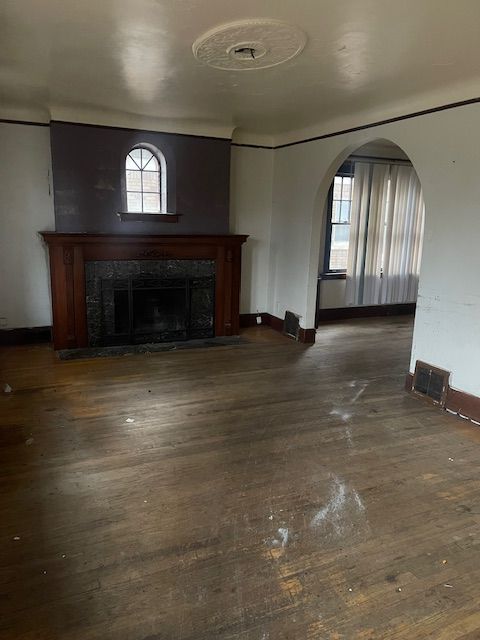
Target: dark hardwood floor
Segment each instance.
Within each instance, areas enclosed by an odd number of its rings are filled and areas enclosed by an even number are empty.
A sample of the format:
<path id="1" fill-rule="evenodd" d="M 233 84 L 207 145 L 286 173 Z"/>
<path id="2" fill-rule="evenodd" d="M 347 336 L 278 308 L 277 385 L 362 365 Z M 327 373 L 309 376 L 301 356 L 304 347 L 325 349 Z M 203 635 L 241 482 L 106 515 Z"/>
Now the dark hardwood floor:
<path id="1" fill-rule="evenodd" d="M 480 638 L 480 429 L 440 412 L 403 392 L 411 341 L 410 318 L 361 319 L 320 326 L 316 346 L 299 345 L 265 328 L 247 330 L 249 345 L 113 358 L 60 362 L 47 345 L 3 348 L 1 382 L 11 385 L 13 392 L 0 394 L 0 639 L 5 640 L 210 640 L 214 639 L 269 640 L 289 639 L 350 640 L 471 640 Z"/>

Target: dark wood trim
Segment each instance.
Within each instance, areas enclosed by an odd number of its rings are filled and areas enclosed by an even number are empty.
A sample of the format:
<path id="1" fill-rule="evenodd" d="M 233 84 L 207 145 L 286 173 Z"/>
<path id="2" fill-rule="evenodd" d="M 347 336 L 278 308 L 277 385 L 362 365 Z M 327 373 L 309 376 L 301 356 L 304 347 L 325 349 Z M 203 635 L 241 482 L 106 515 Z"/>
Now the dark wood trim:
<path id="1" fill-rule="evenodd" d="M 317 309 L 317 322 L 327 321 L 371 317 L 378 317 L 398 315 L 414 315 L 416 308 L 416 303 L 406 303 L 402 304 L 375 305 L 369 306 L 357 306 L 326 309 Z"/>
<path id="2" fill-rule="evenodd" d="M 239 319 L 239 324 L 240 328 L 246 328 L 256 326 L 257 324 L 256 320 L 257 314 L 252 314 L 248 313 L 250 314 L 240 314 Z"/>
<path id="3" fill-rule="evenodd" d="M 443 409 L 456 414 L 460 416 L 480 423 L 480 397 L 475 396 L 466 392 L 448 386 L 446 396 L 445 403 Z M 417 398 L 421 397 L 413 391 L 414 376 L 411 372 L 407 372 L 405 382 L 405 390 L 413 395 Z"/>
<path id="4" fill-rule="evenodd" d="M 109 125 L 103 125 L 92 123 L 74 122 L 59 120 L 51 120 L 50 123 L 56 124 L 77 126 L 95 128 L 126 131 L 139 132 L 143 132 L 149 134 L 158 134 L 179 137 L 177 136 L 199 139 L 224 141 L 230 142 L 231 138 L 226 137 L 202 135 L 198 134 L 192 134 L 171 132 L 147 129 Z"/>
<path id="5" fill-rule="evenodd" d="M 276 150 L 284 148 L 339 136 L 380 126 L 414 118 L 439 112 L 479 103 L 480 97 L 476 97 L 469 99 L 455 102 L 398 116 L 381 120 L 366 124 L 308 138 L 269 147 L 268 146 L 251 144 L 232 143 L 232 146 L 242 146 L 256 148 Z"/>
<path id="6" fill-rule="evenodd" d="M 346 272 L 344 271 L 339 271 L 337 272 L 326 272 L 322 273 L 319 277 L 319 281 L 332 280 L 346 280 Z"/>
<path id="7" fill-rule="evenodd" d="M 260 145 L 244 143 L 237 143 L 233 142 L 232 141 L 231 146 L 235 147 L 252 148 L 258 149 L 273 150 L 275 149 L 275 147 L 266 145 Z"/>
<path id="8" fill-rule="evenodd" d="M 314 344 L 315 342 L 316 334 L 316 330 L 312 328 L 308 329 L 304 329 L 300 326 L 299 337 L 299 341 L 305 344 Z"/>
<path id="9" fill-rule="evenodd" d="M 51 123 L 29 121 L 17 120 L 0 118 L 0 124 L 11 124 L 27 126 L 32 126 L 49 127 Z"/>
<path id="10" fill-rule="evenodd" d="M 408 391 L 412 391 L 413 387 L 414 376 L 412 373 L 408 372 L 406 376 L 405 383 L 405 390 Z"/>
<path id="11" fill-rule="evenodd" d="M 283 334 L 292 339 L 292 337 L 284 333 L 284 321 L 281 319 L 268 313 L 264 313 L 244 314 L 240 314 L 240 326 L 244 328 L 249 327 L 257 326 L 256 318 L 261 315 L 262 321 L 262 325 L 270 326 L 273 329 Z M 299 336 L 298 341 L 307 344 L 311 344 L 315 343 L 316 330 L 312 328 L 310 329 L 304 329 L 300 327 Z"/>
<path id="12" fill-rule="evenodd" d="M 270 314 L 266 314 L 267 318 L 267 324 L 273 329 L 281 333 L 284 333 L 284 320 L 275 316 Z M 290 337 L 292 336 L 287 336 Z"/>
<path id="13" fill-rule="evenodd" d="M 177 235 L 109 234 L 94 234 L 42 232 L 42 236 L 49 247 L 53 316 L 54 349 L 81 348 L 88 346 L 85 288 L 85 262 L 95 260 L 207 259 L 215 261 L 215 336 L 237 335 L 239 331 L 239 304 L 241 261 L 241 246 L 247 239 L 247 235 L 221 235 L 215 236 Z"/>
<path id="14" fill-rule="evenodd" d="M 445 404 L 445 408 L 456 413 L 462 417 L 466 417 L 476 422 L 480 422 L 480 398 L 462 391 L 449 387 L 447 391 L 447 395 Z"/>
<path id="15" fill-rule="evenodd" d="M 258 326 L 257 321 L 257 317 L 260 316 L 262 320 L 261 324 L 265 325 L 269 325 L 269 319 L 266 317 L 270 314 L 262 313 L 249 313 L 247 314 L 240 314 L 240 327 L 245 328 L 249 327 Z"/>
<path id="16" fill-rule="evenodd" d="M 59 120 L 52 120 L 47 123 L 26 121 L 10 119 L 0 119 L 0 123 L 50 127 L 51 122 L 52 123 L 92 127 L 117 130 L 138 131 L 167 135 L 223 141 L 231 141 L 231 146 L 240 147 L 274 150 L 339 136 L 380 126 L 418 117 L 474 104 L 480 103 L 480 97 L 473 98 L 446 104 L 382 120 L 371 123 L 316 136 L 292 142 L 274 146 L 262 145 L 258 145 L 251 143 L 232 143 L 230 138 L 192 134 L 158 131 L 146 129 L 89 123 L 74 122 Z"/>
<path id="17" fill-rule="evenodd" d="M 469 99 L 451 103 L 402 115 L 373 122 L 367 124 L 349 128 L 326 134 L 315 136 L 297 141 L 286 143 L 272 147 L 275 149 L 280 149 L 311 142 L 339 136 L 380 126 L 414 118 L 439 112 L 478 103 L 480 102 L 480 97 L 476 97 Z"/>
<path id="18" fill-rule="evenodd" d="M 180 214 L 170 214 L 160 213 L 154 214 L 138 213 L 118 212 L 117 215 L 122 222 L 128 222 L 133 221 L 146 222 L 169 223 L 175 223 L 179 222 Z"/>
<path id="19" fill-rule="evenodd" d="M 218 235 L 185 234 L 177 235 L 147 234 L 136 233 L 124 234 L 101 233 L 62 232 L 45 231 L 40 233 L 49 246 L 81 245 L 100 244 L 107 245 L 130 244 L 134 242 L 142 244 L 168 245 L 172 244 L 179 245 L 197 245 L 222 246 L 229 245 L 233 246 L 244 243 L 249 236 L 247 235 L 236 235 L 232 234 Z"/>
<path id="20" fill-rule="evenodd" d="M 217 255 L 215 277 L 215 297 L 216 301 L 221 299 L 225 286 L 225 254 L 224 247 L 220 246 L 217 251 Z M 225 313 L 224 306 L 216 304 L 215 307 L 215 335 L 225 335 Z"/>
<path id="21" fill-rule="evenodd" d="M 5 329 L 0 329 L 0 346 L 8 346 L 28 344 L 39 343 L 47 343 L 52 341 L 52 327 L 48 326 L 42 326 L 38 327 Z"/>

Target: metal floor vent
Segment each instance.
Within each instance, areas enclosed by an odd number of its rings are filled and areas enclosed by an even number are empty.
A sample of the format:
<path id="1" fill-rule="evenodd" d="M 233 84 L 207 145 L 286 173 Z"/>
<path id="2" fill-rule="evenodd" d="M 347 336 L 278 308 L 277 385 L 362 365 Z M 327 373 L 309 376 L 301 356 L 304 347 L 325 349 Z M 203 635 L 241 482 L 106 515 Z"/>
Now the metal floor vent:
<path id="1" fill-rule="evenodd" d="M 414 374 L 412 390 L 417 394 L 425 398 L 429 399 L 434 403 L 443 407 L 445 404 L 448 387 L 450 373 L 421 361 L 417 361 Z"/>
<path id="2" fill-rule="evenodd" d="M 284 328 L 284 333 L 298 341 L 299 337 L 299 332 L 300 328 L 299 321 L 300 317 L 294 313 L 289 311 L 285 311 Z"/>

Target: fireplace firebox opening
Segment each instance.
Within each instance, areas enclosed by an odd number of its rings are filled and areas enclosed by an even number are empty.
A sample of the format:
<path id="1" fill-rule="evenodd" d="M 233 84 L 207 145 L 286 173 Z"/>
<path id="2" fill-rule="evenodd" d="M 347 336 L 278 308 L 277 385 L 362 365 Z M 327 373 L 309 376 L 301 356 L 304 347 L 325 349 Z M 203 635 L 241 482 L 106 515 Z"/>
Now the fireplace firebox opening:
<path id="1" fill-rule="evenodd" d="M 165 342 L 214 337 L 215 279 L 213 260 L 161 260 L 156 261 L 119 261 L 86 263 L 87 303 L 87 315 L 90 346 L 107 346 L 156 342 Z"/>

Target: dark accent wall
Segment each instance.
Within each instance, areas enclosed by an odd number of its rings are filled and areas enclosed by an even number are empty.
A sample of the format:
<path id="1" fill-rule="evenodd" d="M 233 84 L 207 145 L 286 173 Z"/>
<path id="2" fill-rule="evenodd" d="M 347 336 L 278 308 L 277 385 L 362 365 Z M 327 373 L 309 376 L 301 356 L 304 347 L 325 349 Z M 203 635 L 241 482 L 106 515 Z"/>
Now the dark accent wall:
<path id="1" fill-rule="evenodd" d="M 51 122 L 51 140 L 56 230 L 63 232 L 87 232 L 165 234 L 227 234 L 229 226 L 230 140 L 86 125 Z M 122 188 L 125 158 L 130 149 L 141 142 L 153 144 L 163 152 L 167 165 L 167 212 L 181 214 L 178 223 L 126 221 L 120 221 L 116 213 L 125 210 Z"/>

